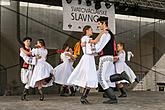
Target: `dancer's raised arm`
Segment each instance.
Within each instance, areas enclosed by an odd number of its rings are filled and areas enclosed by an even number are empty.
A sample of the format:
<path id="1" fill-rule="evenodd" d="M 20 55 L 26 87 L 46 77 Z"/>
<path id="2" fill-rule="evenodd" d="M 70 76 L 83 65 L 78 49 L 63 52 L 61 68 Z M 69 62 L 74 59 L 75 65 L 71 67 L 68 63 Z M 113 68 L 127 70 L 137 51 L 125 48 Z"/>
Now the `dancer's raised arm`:
<path id="1" fill-rule="evenodd" d="M 22 47 L 21 49 L 20 47 L 20 51 L 21 51 L 27 55 L 30 55 L 31 57 L 32 53 L 33 52 L 29 52 Z"/>
<path id="2" fill-rule="evenodd" d="M 101 31 L 97 37 L 93 40 L 90 40 L 89 43 L 95 44 L 99 41 L 101 37 L 106 31 Z"/>

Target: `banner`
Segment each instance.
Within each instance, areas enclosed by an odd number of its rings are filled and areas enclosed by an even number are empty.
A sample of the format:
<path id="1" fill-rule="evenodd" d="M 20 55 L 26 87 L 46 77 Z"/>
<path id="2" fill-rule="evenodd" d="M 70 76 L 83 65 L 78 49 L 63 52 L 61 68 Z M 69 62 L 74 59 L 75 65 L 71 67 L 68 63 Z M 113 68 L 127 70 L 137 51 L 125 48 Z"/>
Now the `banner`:
<path id="1" fill-rule="evenodd" d="M 100 16 L 104 16 L 108 17 L 109 27 L 114 34 L 115 32 L 115 12 L 114 5 L 111 6 L 111 8 L 107 9 L 104 2 L 102 2 L 101 7 L 101 9 L 97 10 L 95 8 L 93 1 L 91 6 L 86 6 L 86 4 L 85 0 L 82 0 L 82 2 L 79 6 L 78 1 L 79 0 L 71 0 L 73 1 L 69 4 L 65 1 L 67 0 L 62 0 L 63 8 L 63 30 L 69 31 L 73 31 L 82 32 L 83 28 L 85 25 L 89 25 L 93 28 L 93 32 L 95 33 L 99 33 L 99 29 L 97 27 L 97 20 Z"/>

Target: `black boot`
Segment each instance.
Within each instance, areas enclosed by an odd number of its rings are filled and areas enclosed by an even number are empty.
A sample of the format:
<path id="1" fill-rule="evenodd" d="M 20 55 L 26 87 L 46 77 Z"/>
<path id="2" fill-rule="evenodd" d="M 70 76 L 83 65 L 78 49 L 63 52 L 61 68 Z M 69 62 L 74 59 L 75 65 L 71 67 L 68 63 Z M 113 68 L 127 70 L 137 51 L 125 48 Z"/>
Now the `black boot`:
<path id="1" fill-rule="evenodd" d="M 21 100 L 23 100 L 28 101 L 27 97 L 26 97 L 28 93 L 28 89 L 24 88 L 23 93 L 21 96 Z"/>
<path id="2" fill-rule="evenodd" d="M 86 99 L 90 91 L 90 89 L 87 89 L 85 88 L 82 95 L 80 99 L 80 102 L 83 104 L 90 104 L 88 100 Z"/>
<path id="3" fill-rule="evenodd" d="M 65 96 L 64 89 L 63 87 L 60 91 L 60 96 Z"/>
<path id="4" fill-rule="evenodd" d="M 125 92 L 124 88 L 119 88 L 119 89 L 121 93 L 122 94 L 118 96 L 119 98 L 126 97 L 127 97 L 126 90 Z"/>
<path id="5" fill-rule="evenodd" d="M 139 83 L 139 81 L 136 77 L 135 80 L 135 82 Z"/>
<path id="6" fill-rule="evenodd" d="M 75 96 L 75 90 L 73 86 L 70 87 L 70 92 L 71 92 L 70 96 Z"/>
<path id="7" fill-rule="evenodd" d="M 48 83 L 52 80 L 54 80 L 54 75 L 53 74 L 49 74 L 51 75 L 47 78 L 45 78 L 45 82 Z"/>
<path id="8" fill-rule="evenodd" d="M 65 87 L 62 87 L 62 90 L 60 92 L 60 96 L 65 96 L 66 97 L 67 96 L 66 91 L 67 91 L 67 87 L 63 86 Z"/>
<path id="9" fill-rule="evenodd" d="M 108 98 L 107 94 L 104 92 L 103 94 L 103 98 Z"/>
<path id="10" fill-rule="evenodd" d="M 128 81 L 130 83 L 132 82 L 129 80 L 129 76 L 125 73 L 127 72 L 123 72 L 120 74 L 115 74 L 110 76 L 110 80 L 111 82 L 115 82 L 119 81 L 124 80 Z"/>
<path id="11" fill-rule="evenodd" d="M 69 95 L 69 91 L 68 86 L 66 86 L 65 91 L 64 91 L 66 95 Z"/>
<path id="12" fill-rule="evenodd" d="M 42 91 L 42 89 L 38 89 L 38 91 L 40 95 L 40 101 L 43 101 L 44 99 L 44 95 Z"/>
<path id="13" fill-rule="evenodd" d="M 112 88 L 111 87 L 107 89 L 106 88 L 105 92 L 107 95 L 109 99 L 108 101 L 104 101 L 103 103 L 108 104 L 113 104 L 117 103 L 117 99 L 114 92 Z"/>

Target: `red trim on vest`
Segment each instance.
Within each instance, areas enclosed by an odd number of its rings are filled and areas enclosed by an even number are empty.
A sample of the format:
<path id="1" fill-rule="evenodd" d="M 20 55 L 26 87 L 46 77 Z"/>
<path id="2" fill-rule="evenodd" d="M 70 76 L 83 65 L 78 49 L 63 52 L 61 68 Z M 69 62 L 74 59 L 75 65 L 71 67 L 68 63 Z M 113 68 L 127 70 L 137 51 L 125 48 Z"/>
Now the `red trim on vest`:
<path id="1" fill-rule="evenodd" d="M 23 68 L 28 69 L 29 65 L 30 64 L 27 64 L 24 60 L 23 67 Z M 30 52 L 30 48 L 25 50 L 29 51 L 27 52 Z"/>
<path id="2" fill-rule="evenodd" d="M 114 39 L 114 56 L 117 56 L 117 52 L 116 41 L 114 37 Z"/>

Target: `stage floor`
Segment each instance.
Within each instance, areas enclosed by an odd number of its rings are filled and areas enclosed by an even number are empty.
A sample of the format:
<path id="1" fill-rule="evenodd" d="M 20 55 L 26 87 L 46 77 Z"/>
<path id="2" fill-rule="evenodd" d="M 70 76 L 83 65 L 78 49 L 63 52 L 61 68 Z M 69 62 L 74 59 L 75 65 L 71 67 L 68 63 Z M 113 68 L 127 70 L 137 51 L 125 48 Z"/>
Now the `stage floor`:
<path id="1" fill-rule="evenodd" d="M 105 99 L 102 98 L 102 94 L 98 93 L 92 93 L 88 98 L 91 103 L 90 105 L 84 105 L 79 102 L 79 100 L 80 96 L 66 97 L 61 97 L 57 95 L 46 95 L 45 97 L 45 101 L 42 101 L 42 102 L 38 100 L 39 95 L 33 96 L 29 96 L 30 101 L 22 101 L 20 100 L 20 96 L 1 96 L 0 99 L 0 110 L 165 110 L 165 92 L 129 92 L 127 98 L 120 98 L 118 104 L 104 104 L 101 102 L 107 99 L 103 98 Z"/>

